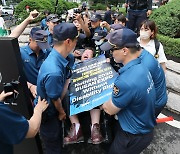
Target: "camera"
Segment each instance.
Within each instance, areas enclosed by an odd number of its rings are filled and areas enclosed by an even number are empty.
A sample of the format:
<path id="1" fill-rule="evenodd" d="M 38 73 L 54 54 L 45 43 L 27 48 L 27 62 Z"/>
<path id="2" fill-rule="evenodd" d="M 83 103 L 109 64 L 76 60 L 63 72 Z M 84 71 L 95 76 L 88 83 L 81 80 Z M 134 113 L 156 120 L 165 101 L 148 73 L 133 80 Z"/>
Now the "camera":
<path id="1" fill-rule="evenodd" d="M 73 12 L 79 14 L 80 14 L 84 11 L 82 9 L 76 8 L 78 9 L 74 9 Z"/>
<path id="2" fill-rule="evenodd" d="M 12 81 L 8 83 L 4 83 L 3 85 L 4 91 L 5 93 L 9 92 L 13 92 L 13 94 L 9 96 L 6 97 L 5 100 L 6 103 L 11 103 L 13 106 L 13 104 L 15 101 L 16 100 L 17 100 L 18 95 L 17 90 L 18 92 L 18 87 L 19 81 L 13 80 Z"/>

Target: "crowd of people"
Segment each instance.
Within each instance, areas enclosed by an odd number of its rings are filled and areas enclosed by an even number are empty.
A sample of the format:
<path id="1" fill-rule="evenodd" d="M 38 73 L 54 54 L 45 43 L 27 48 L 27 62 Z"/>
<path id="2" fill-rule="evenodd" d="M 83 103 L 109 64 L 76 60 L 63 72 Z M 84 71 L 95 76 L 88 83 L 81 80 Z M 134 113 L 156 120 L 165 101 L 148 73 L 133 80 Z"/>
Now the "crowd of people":
<path id="1" fill-rule="evenodd" d="M 90 139 L 92 144 L 99 144 L 103 142 L 103 137 L 100 127 L 100 115 L 102 111 L 109 115 L 117 115 L 118 119 L 115 137 L 110 147 L 109 154 L 122 154 L 139 153 L 149 145 L 153 138 L 153 131 L 157 117 L 167 103 L 167 97 L 165 75 L 166 68 L 165 64 L 167 60 L 162 45 L 156 38 L 157 32 L 157 28 L 154 21 L 148 20 L 147 16 L 151 15 L 152 5 L 151 1 L 139 0 L 139 4 L 131 0 L 127 0 L 126 4 L 129 8 L 127 17 L 120 13 L 115 16 L 112 14 L 111 7 L 107 6 L 104 18 L 98 12 L 90 13 L 85 6 L 67 16 L 67 20 L 62 22 L 57 14 L 52 14 L 48 11 L 45 11 L 45 17 L 41 22 L 41 26 L 32 28 L 29 35 L 29 42 L 26 46 L 20 47 L 20 51 L 25 75 L 26 75 L 27 85 L 30 92 L 30 97 L 33 103 L 34 111 L 32 118 L 28 121 L 23 117 L 14 113 L 3 102 L 5 97 L 12 94 L 2 92 L 0 96 L 0 121 L 10 121 L 6 124 L 13 123 L 17 125 L 15 129 L 7 131 L 6 127 L 0 128 L 4 132 L 10 132 L 6 137 L 6 133 L 0 133 L 4 135 L 0 139 L 0 146 L 6 154 L 8 150 L 12 150 L 12 145 L 22 140 L 26 137 L 33 137 L 40 129 L 40 135 L 44 145 L 45 153 L 50 154 L 60 154 L 62 149 L 60 145 L 64 144 L 66 145 L 80 142 L 84 140 L 81 124 L 77 115 L 69 116 L 66 107 L 67 100 L 68 88 L 71 77 L 71 70 L 76 63 L 83 62 L 94 57 L 105 55 L 106 59 L 119 74 L 115 81 L 111 99 L 106 102 L 101 106 L 90 110 L 91 124 L 91 135 Z M 24 21 L 13 30 L 9 37 L 13 37 L 18 38 L 30 22 L 38 17 L 39 12 L 34 9 Z M 62 122 L 69 117 L 71 124 L 71 129 L 66 137 L 62 139 Z M 19 133 L 21 133 L 17 136 L 13 136 Z M 9 118 L 6 119 L 7 113 Z"/>

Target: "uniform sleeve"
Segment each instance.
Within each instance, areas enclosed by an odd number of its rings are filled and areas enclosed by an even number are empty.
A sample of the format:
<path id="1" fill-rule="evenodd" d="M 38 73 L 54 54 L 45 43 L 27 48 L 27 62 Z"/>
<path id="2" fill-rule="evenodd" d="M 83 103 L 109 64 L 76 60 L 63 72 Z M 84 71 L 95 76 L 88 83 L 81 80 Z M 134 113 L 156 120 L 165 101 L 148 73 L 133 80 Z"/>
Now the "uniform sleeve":
<path id="1" fill-rule="evenodd" d="M 68 66 L 71 68 L 73 67 L 75 60 L 75 59 L 73 55 L 74 54 L 69 54 L 67 58 L 67 59 L 69 62 Z"/>
<path id="2" fill-rule="evenodd" d="M 64 87 L 64 77 L 62 75 L 55 73 L 57 74 L 51 74 L 51 76 L 47 77 L 47 78 L 45 82 L 45 87 L 47 96 L 52 99 L 56 100 L 61 97 L 62 92 Z"/>
<path id="3" fill-rule="evenodd" d="M 0 142 L 2 142 L 6 144 L 17 144 L 21 142 L 25 137 L 27 133 L 29 128 L 29 124 L 25 117 L 21 116 L 21 115 L 16 113 L 10 109 L 7 105 L 0 103 L 0 137 Z"/>
<path id="4" fill-rule="evenodd" d="M 112 97 L 112 101 L 115 106 L 122 109 L 129 105 L 129 104 L 131 101 L 133 97 L 133 93 L 134 93 L 128 85 L 129 84 L 127 84 L 124 82 L 119 80 L 119 81 L 114 84 Z"/>
<path id="5" fill-rule="evenodd" d="M 167 58 L 166 58 L 162 44 L 160 43 L 159 51 L 158 52 L 159 56 L 157 60 L 158 60 L 159 63 L 162 63 L 167 62 Z"/>

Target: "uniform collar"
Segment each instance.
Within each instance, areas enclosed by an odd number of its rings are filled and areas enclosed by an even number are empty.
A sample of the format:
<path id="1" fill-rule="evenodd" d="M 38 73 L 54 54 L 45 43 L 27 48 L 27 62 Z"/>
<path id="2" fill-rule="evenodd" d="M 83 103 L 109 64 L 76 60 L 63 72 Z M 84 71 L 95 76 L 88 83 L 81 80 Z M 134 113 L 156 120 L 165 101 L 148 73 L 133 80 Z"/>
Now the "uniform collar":
<path id="1" fill-rule="evenodd" d="M 141 59 L 139 58 L 137 58 L 133 60 L 128 63 L 120 69 L 119 69 L 118 73 L 119 71 L 119 74 L 121 74 L 133 66 L 141 63 Z"/>
<path id="2" fill-rule="evenodd" d="M 52 52 L 53 56 L 57 57 L 58 61 L 63 64 L 64 68 L 65 67 L 68 65 L 69 61 L 61 55 L 58 51 L 53 48 L 51 52 Z"/>

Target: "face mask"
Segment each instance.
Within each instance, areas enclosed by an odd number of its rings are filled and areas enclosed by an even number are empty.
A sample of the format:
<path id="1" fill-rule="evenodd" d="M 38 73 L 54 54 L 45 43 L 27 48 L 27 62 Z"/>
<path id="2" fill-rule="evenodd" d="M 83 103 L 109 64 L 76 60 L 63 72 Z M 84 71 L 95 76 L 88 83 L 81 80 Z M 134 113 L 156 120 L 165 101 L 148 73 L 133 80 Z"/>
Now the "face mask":
<path id="1" fill-rule="evenodd" d="M 104 42 L 102 38 L 101 40 L 97 41 L 95 41 L 95 45 L 99 46 Z"/>
<path id="2" fill-rule="evenodd" d="M 150 38 L 151 34 L 148 33 L 150 32 L 140 31 L 140 38 L 145 40 Z"/>

